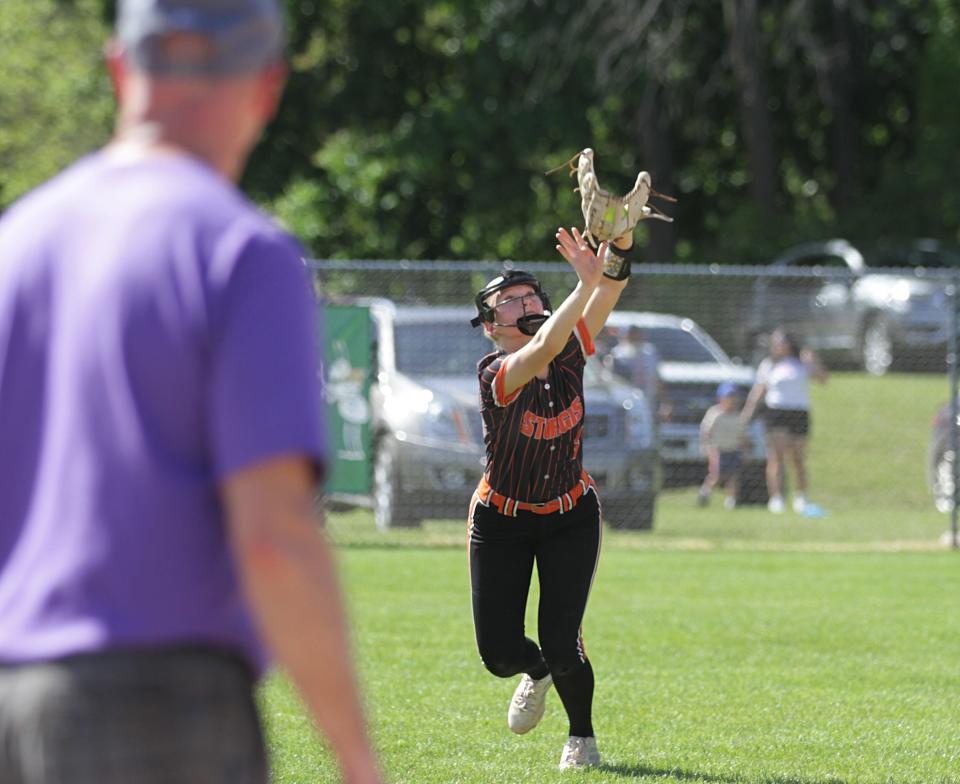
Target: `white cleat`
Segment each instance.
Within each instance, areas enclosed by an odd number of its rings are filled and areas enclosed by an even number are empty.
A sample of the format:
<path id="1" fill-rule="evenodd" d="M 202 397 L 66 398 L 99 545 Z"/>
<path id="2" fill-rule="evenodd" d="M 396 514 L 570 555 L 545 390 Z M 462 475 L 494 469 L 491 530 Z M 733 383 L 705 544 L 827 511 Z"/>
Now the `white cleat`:
<path id="1" fill-rule="evenodd" d="M 524 674 L 512 697 L 508 711 L 508 725 L 511 731 L 517 734 L 524 734 L 537 726 L 545 712 L 545 699 L 548 691 L 553 682 L 550 674 L 542 679 L 536 680 Z"/>
<path id="2" fill-rule="evenodd" d="M 785 504 L 782 496 L 776 495 L 771 497 L 768 502 L 768 509 L 771 513 L 778 514 L 785 512 Z"/>
<path id="3" fill-rule="evenodd" d="M 594 767 L 599 766 L 601 761 L 595 737 L 585 737 L 569 736 L 563 748 L 559 765 L 560 770 Z"/>
<path id="4" fill-rule="evenodd" d="M 803 514 L 806 509 L 807 503 L 805 496 L 799 494 L 794 496 L 792 504 L 794 512 L 799 514 Z"/>

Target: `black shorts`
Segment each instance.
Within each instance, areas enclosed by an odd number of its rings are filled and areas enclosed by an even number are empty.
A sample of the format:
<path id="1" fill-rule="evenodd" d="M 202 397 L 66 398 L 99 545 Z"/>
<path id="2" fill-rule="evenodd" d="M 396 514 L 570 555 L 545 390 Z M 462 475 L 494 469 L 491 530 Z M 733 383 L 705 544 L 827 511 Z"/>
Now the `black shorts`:
<path id="1" fill-rule="evenodd" d="M 718 463 L 718 477 L 720 481 L 725 481 L 729 479 L 736 478 L 740 473 L 742 466 L 742 455 L 740 451 L 732 451 L 728 452 L 720 452 Z"/>
<path id="2" fill-rule="evenodd" d="M 808 410 L 775 409 L 767 407 L 765 415 L 766 426 L 768 431 L 785 431 L 795 436 L 808 436 L 810 431 L 810 417 Z"/>

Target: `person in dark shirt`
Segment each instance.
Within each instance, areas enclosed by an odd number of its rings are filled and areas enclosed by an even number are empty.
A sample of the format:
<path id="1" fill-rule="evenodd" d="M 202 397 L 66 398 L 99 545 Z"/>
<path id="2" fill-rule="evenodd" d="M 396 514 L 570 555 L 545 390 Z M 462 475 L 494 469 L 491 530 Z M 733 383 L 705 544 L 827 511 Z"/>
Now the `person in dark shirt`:
<path id="1" fill-rule="evenodd" d="M 561 755 L 560 769 L 596 766 L 600 762 L 592 721 L 594 674 L 583 645 L 581 626 L 599 555 L 603 519 L 596 486 L 583 467 L 581 441 L 584 421 L 583 370 L 597 337 L 628 281 L 609 277 L 610 263 L 630 254 L 632 235 L 615 239 L 613 251 L 603 242 L 595 253 L 576 229 L 557 231 L 557 250 L 571 264 L 579 279 L 575 289 L 554 312 L 536 277 L 515 269 L 493 280 L 476 295 L 477 319 L 498 349 L 478 362 L 478 371 L 486 450 L 486 470 L 471 501 L 468 518 L 470 563 L 475 629 L 480 655 L 488 671 L 502 678 L 523 674 L 508 709 L 509 729 L 521 735 L 536 727 L 544 713 L 547 691 L 554 684 L 569 718 L 569 734 Z M 524 617 L 534 562 L 540 582 L 539 645 L 525 636 Z"/>

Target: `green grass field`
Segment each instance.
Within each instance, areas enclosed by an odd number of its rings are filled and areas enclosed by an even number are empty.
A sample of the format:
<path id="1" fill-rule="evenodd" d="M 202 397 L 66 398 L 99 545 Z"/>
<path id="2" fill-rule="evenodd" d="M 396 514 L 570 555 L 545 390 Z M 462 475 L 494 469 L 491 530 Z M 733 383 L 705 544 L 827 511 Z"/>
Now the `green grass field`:
<path id="1" fill-rule="evenodd" d="M 932 511 L 922 475 L 930 417 L 946 396 L 943 377 L 899 376 L 880 380 L 841 374 L 817 392 L 811 463 L 815 499 L 830 511 L 824 519 L 769 515 L 764 509 L 695 509 L 691 490 L 663 494 L 654 532 L 609 532 L 583 632 L 597 674 L 595 725 L 605 765 L 597 771 L 559 773 L 556 768 L 566 728 L 558 698 L 552 693 L 544 723 L 528 736 L 516 737 L 506 729 L 505 712 L 514 684 L 486 674 L 474 649 L 462 521 L 432 522 L 417 531 L 376 532 L 366 511 L 333 516 L 329 525 L 339 553 L 353 620 L 357 657 L 375 739 L 390 781 L 396 784 L 586 781 L 618 781 L 798 784 L 960 782 L 960 555 L 937 544 L 948 519 Z M 274 675 L 260 691 L 277 782 L 335 782 L 335 769 L 285 679 Z M 535 634 L 535 614 L 529 612 L 528 629 Z"/>

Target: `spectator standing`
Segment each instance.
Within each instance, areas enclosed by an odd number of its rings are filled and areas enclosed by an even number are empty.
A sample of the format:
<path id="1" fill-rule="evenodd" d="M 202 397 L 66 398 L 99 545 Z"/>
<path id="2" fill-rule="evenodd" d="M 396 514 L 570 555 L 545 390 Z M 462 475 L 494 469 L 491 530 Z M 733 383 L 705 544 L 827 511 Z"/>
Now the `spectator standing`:
<path id="1" fill-rule="evenodd" d="M 252 692 L 271 652 L 288 670 L 339 761 L 344 781 L 359 784 L 381 780 L 367 739 L 332 557 L 313 507 L 315 483 L 326 467 L 319 399 L 314 303 L 299 245 L 259 213 L 234 186 L 262 129 L 275 112 L 286 79 L 282 14 L 276 0 L 121 0 L 108 65 L 120 105 L 115 137 L 107 147 L 76 163 L 8 209 L 0 225 L 0 658 L 0 781 L 153 784 L 267 781 L 267 763 Z"/>
<path id="2" fill-rule="evenodd" d="M 809 386 L 811 379 L 824 384 L 829 376 L 813 352 L 807 349 L 800 349 L 798 342 L 781 327 L 771 332 L 769 355 L 759 364 L 755 383 L 748 396 L 742 415 L 744 423 L 750 422 L 762 402 L 766 429 L 767 455 L 766 477 L 769 495 L 768 509 L 778 514 L 786 510 L 784 497 L 786 464 L 789 459 L 794 468 L 796 487 L 792 503 L 794 511 L 802 513 L 806 510 L 808 482 L 806 463 L 807 446 L 811 427 Z"/>
<path id="3" fill-rule="evenodd" d="M 655 346 L 645 339 L 643 328 L 634 324 L 628 327 L 624 337 L 610 352 L 613 371 L 633 385 L 643 390 L 656 422 L 661 398 L 659 368 L 660 356 Z"/>

